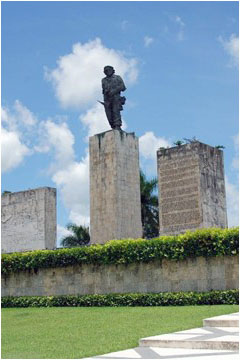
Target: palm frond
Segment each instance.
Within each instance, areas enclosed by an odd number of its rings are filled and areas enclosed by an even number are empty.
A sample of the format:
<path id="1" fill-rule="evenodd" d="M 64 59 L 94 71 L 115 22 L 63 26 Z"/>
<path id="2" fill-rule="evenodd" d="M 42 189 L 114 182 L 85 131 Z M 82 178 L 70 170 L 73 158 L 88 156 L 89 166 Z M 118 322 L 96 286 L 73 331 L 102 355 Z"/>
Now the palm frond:
<path id="1" fill-rule="evenodd" d="M 90 239 L 89 228 L 84 226 L 80 225 L 79 226 L 73 223 L 68 223 L 66 227 L 72 234 L 70 235 L 65 236 L 61 241 L 61 245 L 65 247 L 72 247 L 85 245 L 89 243 L 90 241 Z"/>

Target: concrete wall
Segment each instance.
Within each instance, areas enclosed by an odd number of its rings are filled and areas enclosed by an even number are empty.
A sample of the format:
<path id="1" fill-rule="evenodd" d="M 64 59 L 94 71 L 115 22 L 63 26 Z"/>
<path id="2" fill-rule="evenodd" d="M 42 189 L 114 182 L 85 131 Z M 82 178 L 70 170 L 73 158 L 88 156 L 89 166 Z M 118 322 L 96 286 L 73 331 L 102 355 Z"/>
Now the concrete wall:
<path id="1" fill-rule="evenodd" d="M 19 252 L 31 250 L 44 249 L 54 249 L 56 246 L 56 189 L 54 188 L 44 187 L 20 192 L 9 193 L 2 195 L 1 234 L 1 245 L 3 253 Z"/>
<path id="2" fill-rule="evenodd" d="M 157 292 L 198 291 L 222 290 L 238 288 L 238 256 L 225 256 L 223 257 L 217 257 L 205 258 L 201 257 L 179 261 L 163 260 L 161 263 L 157 261 L 149 263 L 145 263 L 125 265 L 103 265 L 99 266 L 93 265 L 71 266 L 63 268 L 41 269 L 36 273 L 32 271 L 21 272 L 2 277 L 2 296 L 46 295 L 91 294 L 95 294 L 141 292 L 145 293 L 150 292 Z"/>
<path id="3" fill-rule="evenodd" d="M 201 176 L 200 177 L 200 196 L 202 200 L 203 228 L 212 227 L 218 227 L 227 228 L 228 224 L 227 221 L 226 198 L 225 186 L 224 173 L 224 166 L 223 151 L 207 145 L 199 143 L 199 167 Z"/>
<path id="4" fill-rule="evenodd" d="M 90 159 L 90 221 L 91 243 L 98 243 L 102 244 L 111 239 L 136 238 L 143 236 L 142 235 L 140 192 L 139 156 L 138 139 L 133 133 L 127 133 L 123 131 L 115 130 L 112 130 L 90 137 L 89 145 Z"/>
<path id="5" fill-rule="evenodd" d="M 158 150 L 157 154 L 158 168 L 160 235 L 167 235 L 183 233 L 188 229 L 193 230 L 200 228 L 218 227 L 227 228 L 226 196 L 225 190 L 223 156 L 223 152 L 215 148 L 197 141 L 193 143 L 162 150 Z"/>

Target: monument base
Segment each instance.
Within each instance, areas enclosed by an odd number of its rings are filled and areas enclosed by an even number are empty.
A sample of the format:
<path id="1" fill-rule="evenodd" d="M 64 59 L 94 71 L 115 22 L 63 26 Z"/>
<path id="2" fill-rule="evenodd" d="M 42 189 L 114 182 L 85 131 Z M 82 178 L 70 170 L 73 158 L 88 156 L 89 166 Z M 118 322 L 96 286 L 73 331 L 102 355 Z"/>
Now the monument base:
<path id="1" fill-rule="evenodd" d="M 157 151 L 158 163 L 159 205 L 160 225 L 160 235 L 176 235 L 191 230 L 214 227 L 227 228 L 227 223 L 226 200 L 224 174 L 223 151 L 197 141 L 191 143 Z"/>
<path id="2" fill-rule="evenodd" d="M 54 249 L 56 246 L 56 188 L 46 187 L 17 192 L 2 194 L 2 212 L 1 217 L 2 235 L 1 248 L 3 253 L 21 252 L 28 251 L 46 249 Z"/>
<path id="3" fill-rule="evenodd" d="M 89 145 L 90 147 L 90 221 L 91 243 L 95 243 L 104 244 L 106 241 L 114 239 L 135 238 L 142 237 L 141 211 L 140 188 L 139 159 L 138 139 L 135 134 L 117 130 L 112 130 L 90 137 Z"/>

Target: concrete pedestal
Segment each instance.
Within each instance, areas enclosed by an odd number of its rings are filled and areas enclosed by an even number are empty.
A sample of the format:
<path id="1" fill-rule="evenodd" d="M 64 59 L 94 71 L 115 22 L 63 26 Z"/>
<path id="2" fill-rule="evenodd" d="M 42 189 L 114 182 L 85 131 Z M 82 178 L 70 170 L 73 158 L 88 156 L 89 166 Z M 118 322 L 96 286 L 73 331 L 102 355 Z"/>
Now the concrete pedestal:
<path id="1" fill-rule="evenodd" d="M 112 130 L 90 137 L 89 145 L 90 149 L 90 221 L 91 243 L 95 243 L 104 244 L 107 240 L 130 238 L 138 238 L 142 236 L 140 192 L 139 158 L 138 139 L 134 133 L 128 133 L 117 130 Z"/>
<path id="2" fill-rule="evenodd" d="M 157 151 L 158 169 L 159 197 L 160 235 L 172 235 L 182 233 L 188 230 L 194 230 L 200 228 L 218 227 L 223 228 L 227 228 L 226 197 L 225 192 L 223 151 L 197 141 L 192 143 L 167 149 L 162 149 Z"/>

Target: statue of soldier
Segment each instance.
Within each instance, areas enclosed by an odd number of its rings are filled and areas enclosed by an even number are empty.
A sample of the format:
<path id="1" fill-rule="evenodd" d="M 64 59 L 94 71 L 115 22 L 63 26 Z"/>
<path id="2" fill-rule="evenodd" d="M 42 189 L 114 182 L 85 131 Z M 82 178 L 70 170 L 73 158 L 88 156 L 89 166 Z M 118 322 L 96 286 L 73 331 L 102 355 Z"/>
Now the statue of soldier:
<path id="1" fill-rule="evenodd" d="M 114 75 L 115 71 L 113 67 L 108 65 L 104 67 L 104 72 L 106 77 L 102 79 L 102 88 L 103 92 L 104 102 L 100 102 L 104 105 L 106 115 L 110 125 L 112 129 L 116 129 L 121 130 L 122 123 L 120 111 L 123 111 L 123 106 L 127 98 L 120 96 L 120 92 L 126 90 L 125 84 L 122 79 L 119 75 Z"/>

